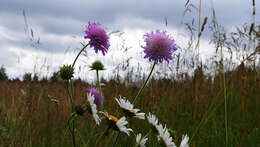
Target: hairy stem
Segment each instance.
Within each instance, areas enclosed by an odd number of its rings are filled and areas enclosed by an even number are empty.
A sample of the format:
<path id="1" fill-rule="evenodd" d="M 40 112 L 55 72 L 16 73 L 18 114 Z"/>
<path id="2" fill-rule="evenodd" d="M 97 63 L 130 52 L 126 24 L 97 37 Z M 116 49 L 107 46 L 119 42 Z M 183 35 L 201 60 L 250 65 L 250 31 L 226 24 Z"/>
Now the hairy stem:
<path id="1" fill-rule="evenodd" d="M 83 52 L 86 47 L 88 47 L 89 44 L 87 44 L 84 46 L 83 47 L 77 55 L 73 62 L 72 67 L 73 68 L 74 68 L 75 64 L 78 59 L 78 58 L 82 52 Z"/>
<path id="2" fill-rule="evenodd" d="M 156 64 L 155 61 L 150 72 L 147 78 L 142 87 L 138 92 L 133 101 L 133 105 L 134 104 L 137 98 L 138 96 L 139 98 L 139 96 L 147 84 L 150 78 L 155 67 Z"/>
<path id="3" fill-rule="evenodd" d="M 74 91 L 73 82 L 72 80 L 68 81 L 67 82 L 67 89 L 69 94 L 69 98 L 71 109 L 71 113 L 75 112 L 74 111 L 74 99 L 75 95 Z M 72 136 L 73 147 L 76 147 L 75 131 L 75 120 L 73 119 L 68 122 L 70 122 L 69 124 L 70 128 L 69 126 L 70 129 L 69 129 Z M 84 50 L 89 44 L 88 44 L 84 46 L 83 47 L 77 55 L 73 62 L 72 67 L 74 69 L 75 64 L 81 54 Z"/>

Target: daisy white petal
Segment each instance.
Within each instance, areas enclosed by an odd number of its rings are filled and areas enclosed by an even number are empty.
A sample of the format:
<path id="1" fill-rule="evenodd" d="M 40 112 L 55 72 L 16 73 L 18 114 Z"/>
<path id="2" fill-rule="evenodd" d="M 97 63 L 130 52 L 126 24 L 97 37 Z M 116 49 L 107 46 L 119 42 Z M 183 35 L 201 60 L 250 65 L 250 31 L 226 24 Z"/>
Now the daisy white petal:
<path id="1" fill-rule="evenodd" d="M 181 147 L 189 147 L 188 143 L 189 139 L 190 138 L 186 135 L 184 135 L 183 137 L 182 135 L 182 140 L 180 146 Z"/>
<path id="2" fill-rule="evenodd" d="M 147 142 L 148 138 L 142 138 L 142 136 L 139 132 L 139 134 L 137 134 L 136 138 L 136 142 L 139 147 L 145 147 L 145 143 Z"/>
<path id="3" fill-rule="evenodd" d="M 146 114 L 147 119 L 150 124 L 152 124 L 153 127 L 156 128 L 158 124 L 158 120 L 156 116 L 150 113 L 149 112 L 147 116 Z"/>
<path id="4" fill-rule="evenodd" d="M 138 112 L 141 110 L 139 109 L 134 108 L 133 104 L 132 104 L 125 98 L 115 98 L 115 99 L 121 108 L 122 108 L 126 115 L 137 118 L 141 119 L 145 119 L 145 113 Z"/>
<path id="5" fill-rule="evenodd" d="M 87 99 L 89 102 L 91 108 L 91 112 L 94 119 L 97 125 L 99 125 L 101 120 L 100 119 L 98 115 L 97 114 L 97 107 L 95 103 L 94 104 L 94 99 L 95 99 L 93 95 L 89 93 L 87 95 Z"/>
<path id="6" fill-rule="evenodd" d="M 133 130 L 130 128 L 128 128 L 124 125 L 127 125 L 129 123 L 127 122 L 125 117 L 123 117 L 119 119 L 116 123 L 117 126 L 120 131 L 125 133 L 129 136 L 131 131 Z"/>
<path id="7" fill-rule="evenodd" d="M 160 123 L 156 128 L 157 128 L 159 134 L 158 139 L 162 145 L 164 145 L 166 147 L 176 147 L 175 143 L 172 141 L 172 137 L 171 137 L 169 132 L 167 128 L 162 126 Z"/>
<path id="8" fill-rule="evenodd" d="M 110 126 L 111 129 L 112 127 L 112 129 L 120 131 L 126 133 L 128 135 L 130 135 L 130 132 L 133 130 L 130 128 L 128 128 L 124 125 L 126 125 L 129 123 L 127 122 L 125 117 L 123 117 L 119 119 L 116 117 L 112 115 L 110 115 L 106 113 L 104 113 L 107 119 Z"/>

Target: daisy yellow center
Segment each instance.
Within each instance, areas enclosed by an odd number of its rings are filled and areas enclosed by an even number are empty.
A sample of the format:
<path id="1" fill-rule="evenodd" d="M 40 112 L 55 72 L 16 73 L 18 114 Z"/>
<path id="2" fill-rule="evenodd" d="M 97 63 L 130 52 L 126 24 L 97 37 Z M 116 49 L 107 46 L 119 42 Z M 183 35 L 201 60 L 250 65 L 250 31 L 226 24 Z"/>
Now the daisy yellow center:
<path id="1" fill-rule="evenodd" d="M 106 115 L 107 118 L 111 121 L 115 123 L 118 121 L 118 118 L 112 115 Z"/>

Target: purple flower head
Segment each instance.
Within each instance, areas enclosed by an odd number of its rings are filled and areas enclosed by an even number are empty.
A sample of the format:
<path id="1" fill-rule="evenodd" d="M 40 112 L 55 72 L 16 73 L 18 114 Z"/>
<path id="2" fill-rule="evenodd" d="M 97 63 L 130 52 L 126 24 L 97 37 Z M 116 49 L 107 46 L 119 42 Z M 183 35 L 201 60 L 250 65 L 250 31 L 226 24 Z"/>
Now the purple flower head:
<path id="1" fill-rule="evenodd" d="M 171 59 L 172 61 L 172 53 L 177 50 L 177 48 L 175 42 L 170 36 L 166 34 L 166 31 L 161 31 L 157 30 L 154 32 L 148 33 L 144 35 L 146 46 L 142 46 L 142 47 L 144 50 L 145 55 L 144 58 L 148 58 L 150 62 L 151 61 L 153 61 L 156 63 L 160 63 L 164 61 L 162 60 L 166 60 L 168 63 Z"/>
<path id="2" fill-rule="evenodd" d="M 102 106 L 103 100 L 102 96 L 98 89 L 96 88 L 92 88 L 94 87 L 90 88 L 87 88 L 87 89 L 91 94 L 92 95 L 94 96 L 94 103 L 98 106 Z"/>
<path id="3" fill-rule="evenodd" d="M 85 32 L 86 35 L 83 37 L 86 39 L 90 39 L 89 43 L 90 47 L 94 47 L 95 52 L 101 51 L 103 55 L 106 55 L 104 54 L 108 52 L 107 51 L 110 45 L 109 42 L 109 37 L 104 29 L 105 28 L 102 28 L 100 24 L 96 23 L 90 23 L 90 21 L 86 31 Z"/>

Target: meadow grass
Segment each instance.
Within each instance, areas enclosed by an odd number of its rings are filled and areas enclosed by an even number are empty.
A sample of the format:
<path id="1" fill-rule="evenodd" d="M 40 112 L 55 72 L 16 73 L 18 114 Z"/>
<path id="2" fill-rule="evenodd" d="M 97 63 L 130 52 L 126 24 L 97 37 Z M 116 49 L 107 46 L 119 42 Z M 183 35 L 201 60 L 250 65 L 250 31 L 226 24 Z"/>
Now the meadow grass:
<path id="1" fill-rule="evenodd" d="M 134 104 L 145 113 L 151 112 L 155 114 L 161 123 L 165 123 L 169 129 L 175 143 L 180 144 L 182 134 L 187 134 L 191 137 L 189 143 L 191 147 L 216 147 L 225 146 L 225 113 L 224 109 L 223 76 L 221 73 L 213 77 L 204 75 L 203 70 L 197 70 L 194 76 L 182 75 L 181 79 L 162 79 L 156 80 L 152 78 L 148 85 L 140 95 L 140 99 Z M 71 146 L 72 143 L 68 129 L 66 129 L 69 112 L 65 82 L 0 82 L 0 146 L 22 146 L 27 147 L 36 146 L 59 147 Z M 243 147 L 255 147 L 260 146 L 259 114 L 260 110 L 260 77 L 259 68 L 246 67 L 242 64 L 232 71 L 225 72 L 228 120 L 228 146 Z M 118 133 L 111 131 L 99 138 L 106 128 L 105 125 L 96 126 L 91 114 L 86 114 L 76 118 L 76 138 L 77 146 L 113 146 Z M 103 89 L 105 101 L 104 100 L 104 107 L 118 117 L 123 116 L 114 98 L 120 95 L 129 98 L 131 101 L 137 93 L 140 87 L 135 84 L 129 84 L 112 78 L 110 81 L 101 81 L 107 85 Z M 74 86 L 76 97 L 75 105 L 86 103 L 85 95 L 90 85 L 82 81 L 76 80 Z M 149 133 L 149 124 L 145 121 L 133 118 L 129 120 L 129 125 L 133 130 L 137 130 L 143 134 Z M 135 139 L 133 135 L 129 137 L 124 134 L 120 134 L 116 146 L 134 146 Z M 151 135 L 147 143 L 149 147 L 158 146 L 156 136 Z M 48 96 L 59 100 L 58 104 L 51 101 Z"/>

